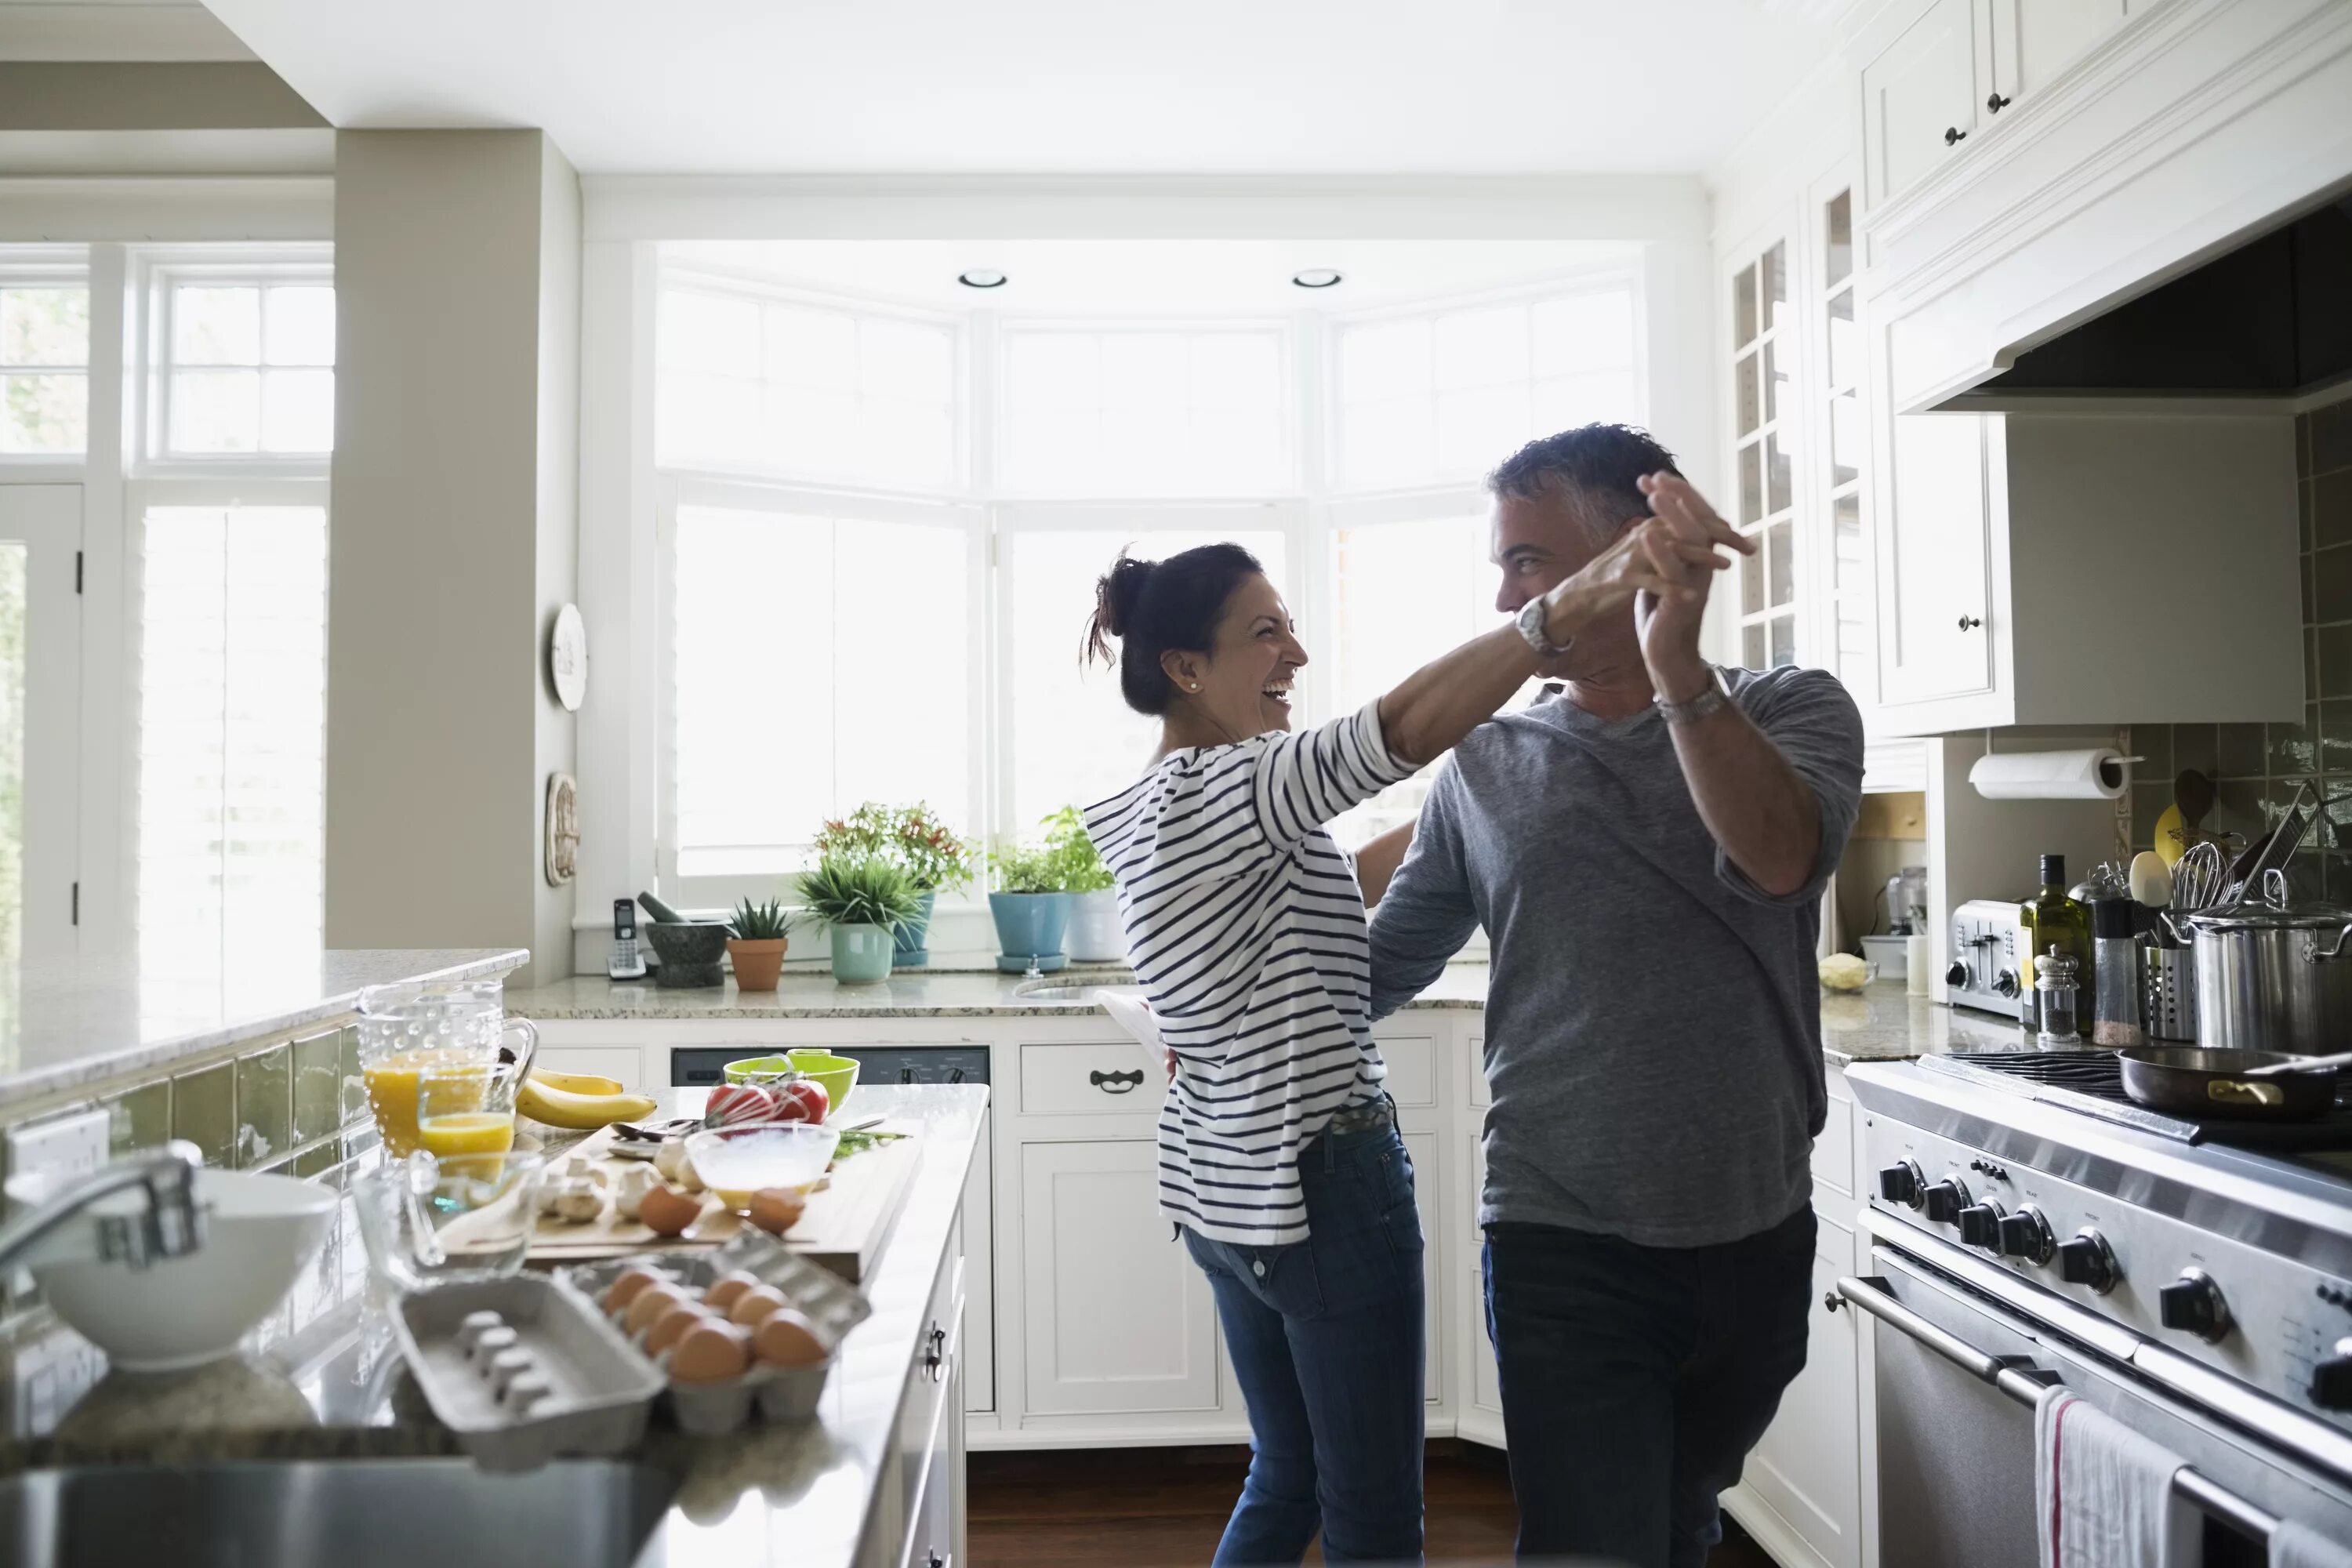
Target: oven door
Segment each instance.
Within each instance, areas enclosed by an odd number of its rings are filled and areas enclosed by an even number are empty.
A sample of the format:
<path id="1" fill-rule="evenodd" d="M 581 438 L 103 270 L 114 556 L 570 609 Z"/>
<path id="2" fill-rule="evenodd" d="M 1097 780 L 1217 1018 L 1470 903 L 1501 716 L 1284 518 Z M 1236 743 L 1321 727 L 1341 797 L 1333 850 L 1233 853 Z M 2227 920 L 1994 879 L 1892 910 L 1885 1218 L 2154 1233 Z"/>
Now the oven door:
<path id="1" fill-rule="evenodd" d="M 1963 1286 L 1921 1258 L 1880 1241 L 1872 1252 L 1877 1279 L 1840 1282 L 1846 1298 L 1874 1320 L 1871 1338 L 1876 1398 L 1880 1563 L 1933 1568 L 2035 1568 L 2033 1396 L 2053 1382 L 2168 1448 L 2194 1468 L 2179 1489 L 2203 1516 L 2207 1568 L 2259 1568 L 2267 1562 L 2266 1530 L 2279 1517 L 2295 1517 L 2338 1540 L 2352 1540 L 2352 1492 L 2218 1417 L 2148 1385 L 2121 1363 Z"/>

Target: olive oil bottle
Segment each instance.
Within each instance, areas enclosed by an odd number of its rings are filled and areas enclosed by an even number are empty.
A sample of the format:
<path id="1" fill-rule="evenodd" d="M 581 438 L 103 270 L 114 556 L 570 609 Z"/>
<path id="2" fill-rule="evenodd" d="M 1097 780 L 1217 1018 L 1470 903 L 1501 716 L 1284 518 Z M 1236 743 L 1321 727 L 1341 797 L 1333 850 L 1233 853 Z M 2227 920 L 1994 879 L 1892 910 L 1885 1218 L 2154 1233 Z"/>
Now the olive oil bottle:
<path id="1" fill-rule="evenodd" d="M 2021 982 L 2030 994 L 2035 975 L 2035 959 L 2054 945 L 2076 958 L 2079 974 L 2092 973 L 2090 924 L 2086 906 L 2068 896 L 2064 856 L 2045 854 L 2040 858 L 2041 888 L 2035 897 L 2020 907 L 2021 951 Z"/>

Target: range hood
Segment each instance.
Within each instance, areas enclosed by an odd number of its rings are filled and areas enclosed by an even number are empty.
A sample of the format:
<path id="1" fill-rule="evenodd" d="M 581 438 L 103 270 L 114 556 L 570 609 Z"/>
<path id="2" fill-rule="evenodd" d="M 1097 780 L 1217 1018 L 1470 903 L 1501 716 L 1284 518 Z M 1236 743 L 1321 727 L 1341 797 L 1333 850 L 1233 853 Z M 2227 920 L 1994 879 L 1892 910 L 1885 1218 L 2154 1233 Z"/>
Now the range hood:
<path id="1" fill-rule="evenodd" d="M 2031 397 L 2141 395 L 2268 398 L 2305 396 L 2352 378 L 2352 196 L 2345 196 L 2270 229 L 2175 279 L 2115 304 L 2107 310 L 2018 355 L 2009 369 L 1979 384 L 1955 405 L 1979 405 L 1992 399 L 2013 405 Z"/>

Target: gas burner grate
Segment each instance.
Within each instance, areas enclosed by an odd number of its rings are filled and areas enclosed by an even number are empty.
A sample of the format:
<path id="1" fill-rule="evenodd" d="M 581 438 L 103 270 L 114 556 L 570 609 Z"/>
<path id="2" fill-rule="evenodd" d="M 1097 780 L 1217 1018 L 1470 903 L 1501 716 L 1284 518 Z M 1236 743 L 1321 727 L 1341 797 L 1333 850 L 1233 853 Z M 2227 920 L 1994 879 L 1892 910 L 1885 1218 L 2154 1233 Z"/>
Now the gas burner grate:
<path id="1" fill-rule="evenodd" d="M 2133 1103 L 2123 1086 L 2121 1065 L 2114 1051 L 2088 1050 L 1993 1052 L 1923 1057 L 1921 1066 L 1963 1078 L 1998 1080 L 2041 1101 L 2188 1144 L 2210 1143 L 2261 1150 L 2313 1152 L 2352 1150 L 2352 1107 L 2341 1102 L 2329 1117 L 2307 1122 L 2276 1122 L 2221 1119 L 2199 1121 L 2148 1110 Z"/>

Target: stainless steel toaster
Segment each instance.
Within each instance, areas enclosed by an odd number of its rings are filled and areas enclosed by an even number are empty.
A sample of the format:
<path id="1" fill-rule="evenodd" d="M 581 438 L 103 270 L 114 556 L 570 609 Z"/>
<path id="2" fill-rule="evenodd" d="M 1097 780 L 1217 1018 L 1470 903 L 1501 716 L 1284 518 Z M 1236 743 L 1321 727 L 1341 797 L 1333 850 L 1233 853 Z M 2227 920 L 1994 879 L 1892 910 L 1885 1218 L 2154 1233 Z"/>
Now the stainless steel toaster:
<path id="1" fill-rule="evenodd" d="M 1950 1003 L 2013 1018 L 2023 1018 L 2031 1003 L 2021 980 L 2020 905 L 2015 902 L 1978 899 L 1959 904 L 1953 912 L 1950 947 L 1951 958 L 1945 975 Z"/>

